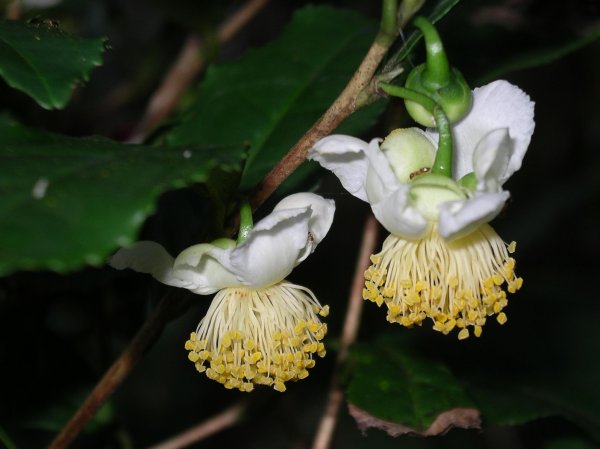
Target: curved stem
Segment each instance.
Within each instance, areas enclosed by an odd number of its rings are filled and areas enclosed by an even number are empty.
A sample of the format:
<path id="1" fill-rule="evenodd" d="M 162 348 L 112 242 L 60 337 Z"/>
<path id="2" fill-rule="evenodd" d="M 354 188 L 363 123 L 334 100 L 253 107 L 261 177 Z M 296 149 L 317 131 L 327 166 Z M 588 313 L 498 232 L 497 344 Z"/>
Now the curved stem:
<path id="1" fill-rule="evenodd" d="M 453 143 L 451 130 L 449 121 L 441 105 L 431 98 L 426 95 L 404 87 L 383 83 L 379 83 L 379 87 L 387 94 L 407 100 L 415 102 L 424 107 L 427 111 L 433 115 L 439 135 L 438 149 L 434 163 L 430 172 L 440 174 L 448 177 L 452 177 Z"/>
<path id="2" fill-rule="evenodd" d="M 395 38 L 398 31 L 398 13 L 397 0 L 382 0 L 382 15 L 380 25 L 380 29 L 376 39 L 378 41 L 389 45 Z"/>
<path id="3" fill-rule="evenodd" d="M 242 205 L 240 209 L 240 222 L 238 235 L 237 239 L 237 243 L 239 244 L 243 243 L 246 239 L 253 226 L 252 209 L 249 203 L 246 200 Z"/>
<path id="4" fill-rule="evenodd" d="M 423 33 L 426 47 L 426 66 L 423 75 L 423 80 L 431 89 L 436 90 L 446 85 L 450 79 L 450 69 L 448 61 L 442 41 L 435 27 L 428 20 L 421 16 L 414 19 L 414 25 Z"/>
<path id="5" fill-rule="evenodd" d="M 432 112 L 435 119 L 439 135 L 438 149 L 436 155 L 431 171 L 433 173 L 442 175 L 452 178 L 453 140 L 450 125 L 447 117 L 440 105 L 436 105 Z"/>
<path id="6" fill-rule="evenodd" d="M 414 90 L 403 87 L 385 83 L 379 83 L 379 86 L 383 91 L 392 96 L 397 97 L 417 103 L 424 107 L 426 110 L 432 114 L 435 108 L 438 104 L 433 99 L 426 95 L 421 93 Z"/>

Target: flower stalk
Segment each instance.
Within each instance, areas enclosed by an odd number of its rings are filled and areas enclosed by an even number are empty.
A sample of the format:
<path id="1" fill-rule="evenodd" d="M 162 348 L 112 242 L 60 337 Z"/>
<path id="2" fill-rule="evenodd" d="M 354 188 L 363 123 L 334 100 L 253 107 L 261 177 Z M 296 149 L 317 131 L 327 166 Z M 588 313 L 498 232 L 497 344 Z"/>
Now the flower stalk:
<path id="1" fill-rule="evenodd" d="M 435 160 L 431 170 L 432 173 L 441 175 L 452 178 L 452 165 L 453 151 L 452 134 L 448 118 L 441 105 L 427 95 L 405 87 L 397 86 L 385 83 L 380 83 L 379 86 L 387 94 L 417 103 L 433 115 L 439 136 L 438 147 Z"/>
<path id="2" fill-rule="evenodd" d="M 422 75 L 423 84 L 431 90 L 437 90 L 447 85 L 450 80 L 450 66 L 444 48 L 443 43 L 435 27 L 427 20 L 421 16 L 414 19 L 413 24 L 423 33 L 426 47 L 426 65 Z"/>
<path id="3" fill-rule="evenodd" d="M 380 30 L 375 40 L 382 44 L 388 46 L 393 42 L 398 32 L 398 11 L 397 0 L 382 0 L 382 15 L 380 25 Z"/>
<path id="4" fill-rule="evenodd" d="M 240 222 L 238 235 L 237 239 L 237 243 L 240 244 L 244 242 L 248 236 L 253 227 L 252 209 L 249 203 L 246 200 L 242 205 L 240 209 Z"/>

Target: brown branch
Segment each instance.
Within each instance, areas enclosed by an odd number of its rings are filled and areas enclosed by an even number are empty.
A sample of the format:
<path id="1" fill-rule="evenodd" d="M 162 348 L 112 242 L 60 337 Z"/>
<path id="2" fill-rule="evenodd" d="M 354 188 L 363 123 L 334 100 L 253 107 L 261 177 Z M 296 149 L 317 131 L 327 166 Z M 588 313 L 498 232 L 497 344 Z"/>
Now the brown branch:
<path id="1" fill-rule="evenodd" d="M 340 383 L 340 370 L 347 357 L 349 348 L 356 339 L 359 327 L 363 303 L 362 292 L 364 281 L 364 272 L 369 267 L 371 254 L 375 251 L 378 235 L 379 225 L 373 216 L 369 215 L 365 224 L 361 246 L 348 301 L 348 307 L 341 336 L 340 347 L 338 352 L 327 403 L 314 440 L 312 449 L 327 449 L 330 444 L 336 424 L 338 412 L 343 399 L 343 393 Z"/>
<path id="2" fill-rule="evenodd" d="M 19 20 L 21 17 L 22 12 L 21 7 L 21 1 L 19 0 L 13 0 L 8 3 L 6 7 L 5 14 L 6 19 L 11 20 Z"/>
<path id="3" fill-rule="evenodd" d="M 251 197 L 250 202 L 254 209 L 260 206 L 281 184 L 306 158 L 309 150 L 318 140 L 329 134 L 344 120 L 356 110 L 356 101 L 359 95 L 369 84 L 376 70 L 387 51 L 389 46 L 375 40 L 358 68 L 351 79 L 342 92 L 328 109 L 266 176 L 257 187 Z"/>
<path id="4" fill-rule="evenodd" d="M 163 329 L 172 302 L 172 296 L 167 293 L 161 300 L 152 314 L 139 330 L 125 350 L 106 372 L 77 411 L 66 425 L 50 444 L 49 449 L 63 449 L 68 447 L 95 415 L 98 410 L 127 376 L 141 358 L 150 344 Z"/>
<path id="5" fill-rule="evenodd" d="M 238 420 L 244 408 L 243 403 L 237 403 L 222 412 L 195 426 L 157 445 L 153 446 L 148 449 L 181 449 L 208 437 L 218 432 L 234 425 Z"/>
<path id="6" fill-rule="evenodd" d="M 203 45 L 199 38 L 192 36 L 187 39 L 178 57 L 165 76 L 161 84 L 150 99 L 143 117 L 127 142 L 134 143 L 142 143 L 155 127 L 174 110 L 180 99 L 197 74 L 201 72 L 205 63 L 203 56 Z M 217 42 L 222 45 L 231 40 L 270 0 L 250 0 L 219 26 L 217 33 Z"/>

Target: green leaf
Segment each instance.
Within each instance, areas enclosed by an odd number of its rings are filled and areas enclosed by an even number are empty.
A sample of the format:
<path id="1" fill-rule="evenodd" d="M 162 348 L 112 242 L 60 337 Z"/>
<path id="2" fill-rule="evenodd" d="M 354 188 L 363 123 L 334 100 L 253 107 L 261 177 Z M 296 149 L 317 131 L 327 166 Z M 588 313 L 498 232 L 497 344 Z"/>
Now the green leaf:
<path id="1" fill-rule="evenodd" d="M 413 31 L 408 37 L 400 49 L 390 56 L 382 72 L 384 73 L 388 73 L 398 68 L 405 60 L 422 37 L 422 33 L 419 31 Z M 442 19 L 447 14 L 458 4 L 460 0 L 439 0 L 432 8 L 430 13 L 426 15 L 431 23 L 435 23 Z"/>
<path id="2" fill-rule="evenodd" d="M 0 19 L 0 74 L 10 86 L 25 92 L 37 101 L 39 105 L 47 109 L 62 108 L 69 102 L 75 84 L 83 80 L 88 80 L 91 70 L 102 63 L 101 56 L 104 50 L 105 38 L 79 38 L 63 33 L 55 23 L 25 23 Z"/>
<path id="3" fill-rule="evenodd" d="M 18 422 L 19 426 L 28 429 L 42 430 L 50 432 L 59 432 L 68 422 L 85 400 L 91 389 L 77 388 L 64 394 L 61 399 L 52 403 L 37 404 L 31 415 L 25 419 Z M 94 433 L 99 431 L 113 422 L 115 417 L 115 407 L 111 401 L 107 401 L 101 406 L 88 423 L 84 429 L 86 433 Z"/>
<path id="4" fill-rule="evenodd" d="M 156 198 L 164 191 L 197 182 L 206 182 L 213 170 L 237 170 L 244 153 L 243 146 L 204 146 L 172 148 L 137 146 L 121 144 L 102 138 L 73 138 L 30 129 L 0 118 L 0 196 L 0 275 L 21 269 L 49 269 L 62 272 L 78 268 L 85 264 L 100 265 L 107 255 L 117 247 L 131 243 L 144 219 L 153 211 Z"/>
<path id="5" fill-rule="evenodd" d="M 542 399 L 531 389 L 519 386 L 514 383 L 495 387 L 472 384 L 468 386 L 469 394 L 478 405 L 481 411 L 484 425 L 510 426 L 519 425 L 542 418 L 561 414 L 556 406 Z"/>
<path id="6" fill-rule="evenodd" d="M 17 447 L 12 440 L 8 435 L 4 429 L 0 425 L 0 440 L 4 445 L 6 449 L 17 449 Z"/>
<path id="7" fill-rule="evenodd" d="M 227 144 L 245 142 L 250 144 L 249 155 L 242 178 L 242 188 L 249 189 L 256 185 L 331 104 L 349 80 L 370 45 L 377 28 L 374 22 L 352 12 L 325 7 L 309 6 L 296 13 L 291 23 L 279 39 L 260 49 L 250 51 L 237 61 L 210 67 L 200 87 L 197 100 L 182 123 L 167 136 L 171 144 L 197 144 L 214 143 Z M 357 135 L 365 131 L 372 120 L 362 120 L 344 131 Z"/>
<path id="8" fill-rule="evenodd" d="M 544 445 L 544 449 L 597 449 L 598 446 L 594 445 L 590 442 L 580 437 L 569 436 L 567 437 L 560 437 L 555 439 L 548 442 Z"/>
<path id="9" fill-rule="evenodd" d="M 357 407 L 371 417 L 370 421 L 361 422 L 362 416 L 357 419 L 360 427 L 379 427 L 395 435 L 410 432 L 432 435 L 442 433 L 452 426 L 467 427 L 479 427 L 479 413 L 461 385 L 450 371 L 441 363 L 414 355 L 406 349 L 406 344 L 402 339 L 393 337 L 381 338 L 371 345 L 361 345 L 353 348 L 351 358 L 353 365 L 352 377 L 347 390 L 347 396 L 353 415 L 357 417 L 352 407 Z"/>
<path id="10" fill-rule="evenodd" d="M 564 57 L 594 42 L 600 38 L 600 26 L 586 34 L 569 40 L 559 45 L 554 45 L 550 47 L 538 49 L 519 54 L 499 64 L 493 69 L 488 72 L 480 79 L 479 84 L 484 84 L 504 76 L 509 73 L 517 71 L 540 66 L 551 63 Z"/>

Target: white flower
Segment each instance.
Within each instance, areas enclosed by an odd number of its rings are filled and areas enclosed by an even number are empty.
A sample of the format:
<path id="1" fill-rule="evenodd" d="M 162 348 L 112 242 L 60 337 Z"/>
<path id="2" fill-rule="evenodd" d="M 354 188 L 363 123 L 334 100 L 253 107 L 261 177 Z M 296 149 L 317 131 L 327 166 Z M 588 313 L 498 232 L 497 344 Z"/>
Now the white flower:
<path id="1" fill-rule="evenodd" d="M 534 130 L 533 104 L 524 92 L 505 81 L 497 81 L 474 90 L 473 107 L 467 116 L 453 127 L 454 149 L 453 177 L 456 181 L 471 172 L 478 182 L 475 191 L 470 192 L 450 180 L 425 178 L 421 184 L 418 176 L 411 181 L 410 174 L 431 166 L 435 157 L 437 134 L 434 130 L 422 131 L 417 128 L 392 132 L 380 147 L 380 139 L 374 139 L 369 143 L 353 137 L 340 135 L 328 136 L 315 144 L 308 156 L 336 174 L 346 189 L 358 198 L 369 202 L 377 219 L 391 233 L 404 238 L 417 238 L 426 235 L 430 224 L 437 223 L 439 235 L 448 240 L 465 235 L 483 223 L 491 221 L 500 211 L 509 195 L 501 186 L 520 167 Z"/>
<path id="2" fill-rule="evenodd" d="M 437 131 L 414 128 L 394 130 L 380 145 L 381 139 L 373 139 L 368 143 L 350 136 L 333 135 L 318 141 L 307 156 L 336 174 L 345 188 L 356 197 L 369 202 L 376 218 L 391 234 L 384 244 L 382 252 L 371 257 L 373 264 L 365 274 L 366 282 L 363 297 L 380 305 L 385 302 L 388 308 L 388 320 L 408 326 L 420 324 L 427 316 L 434 321 L 434 329 L 447 333 L 455 327 L 460 327 L 459 338 L 466 338 L 469 334 L 466 326 L 473 326 L 478 337 L 487 315 L 498 314 L 498 322 L 505 323 L 506 315 L 500 312 L 506 304 L 506 291 L 514 293 L 523 283 L 514 273 L 515 260 L 508 253 L 514 251 L 514 245 L 507 247 L 488 224 L 500 211 L 510 195 L 502 187 L 509 177 L 520 168 L 534 129 L 533 103 L 523 91 L 505 81 L 496 81 L 473 91 L 473 105 L 466 117 L 452 127 L 453 145 L 453 179 L 439 174 L 428 173 L 436 157 Z"/>
<path id="3" fill-rule="evenodd" d="M 272 385 L 277 391 L 285 391 L 285 381 L 301 379 L 308 375 L 307 368 L 314 366 L 313 354 L 324 355 L 325 351 L 321 342 L 327 329 L 317 315 L 327 316 L 328 307 L 322 307 L 310 290 L 290 283 L 285 280 L 295 266 L 308 257 L 327 233 L 331 225 L 335 208 L 334 202 L 311 193 L 299 193 L 287 197 L 277 204 L 272 213 L 257 223 L 249 233 L 245 241 L 237 246 L 232 240 L 221 239 L 210 244 L 199 244 L 186 249 L 173 259 L 163 247 L 154 242 L 139 242 L 130 247 L 119 250 L 110 260 L 110 265 L 118 269 L 130 268 L 143 273 L 148 273 L 161 282 L 171 286 L 185 288 L 197 294 L 206 295 L 217 292 L 206 315 L 185 345 L 190 359 L 199 371 L 229 387 L 251 392 L 255 384 Z"/>

